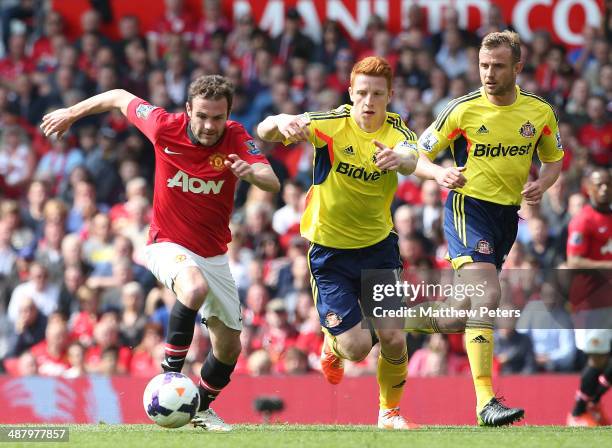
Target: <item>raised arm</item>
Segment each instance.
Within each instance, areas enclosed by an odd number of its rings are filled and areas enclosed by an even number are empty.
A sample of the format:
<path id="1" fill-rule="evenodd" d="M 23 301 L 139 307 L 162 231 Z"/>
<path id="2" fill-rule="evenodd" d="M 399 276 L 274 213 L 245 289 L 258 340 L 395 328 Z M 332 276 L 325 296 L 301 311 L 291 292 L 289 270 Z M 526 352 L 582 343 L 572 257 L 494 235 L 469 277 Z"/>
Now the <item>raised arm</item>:
<path id="1" fill-rule="evenodd" d="M 306 114 L 296 115 L 281 114 L 273 116 L 269 116 L 257 126 L 257 134 L 263 141 L 277 142 L 286 141 L 289 143 L 295 143 L 301 141 L 308 141 L 309 137 L 309 133 L 308 124 L 311 122 Z"/>
<path id="2" fill-rule="evenodd" d="M 123 114 L 127 116 L 127 109 L 130 102 L 136 97 L 132 94 L 122 89 L 115 89 L 94 96 L 80 102 L 73 106 L 56 110 L 44 116 L 40 127 L 47 137 L 56 133 L 59 138 L 67 131 L 74 122 L 86 116 L 106 112 L 115 109 L 119 109 Z"/>

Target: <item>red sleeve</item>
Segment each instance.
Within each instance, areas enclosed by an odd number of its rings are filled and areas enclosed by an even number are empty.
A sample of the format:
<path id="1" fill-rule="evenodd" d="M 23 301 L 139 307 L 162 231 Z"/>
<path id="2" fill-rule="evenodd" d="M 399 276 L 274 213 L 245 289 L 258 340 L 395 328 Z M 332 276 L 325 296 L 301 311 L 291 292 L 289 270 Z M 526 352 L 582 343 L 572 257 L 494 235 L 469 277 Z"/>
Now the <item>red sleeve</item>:
<path id="1" fill-rule="evenodd" d="M 236 136 L 234 140 L 235 146 L 233 149 L 238 156 L 249 164 L 260 163 L 269 164 L 268 160 L 262 153 L 251 136 L 249 134 L 242 126 L 236 123 L 237 128 L 236 132 Z"/>
<path id="2" fill-rule="evenodd" d="M 580 214 L 572 219 L 569 224 L 568 229 L 567 252 L 567 256 L 588 256 L 588 237 L 589 239 L 587 221 L 582 214 Z"/>
<path id="3" fill-rule="evenodd" d="M 151 105 L 143 99 L 136 97 L 129 103 L 127 113 L 127 118 L 129 122 L 138 128 L 151 142 L 155 144 L 160 133 L 169 115 L 163 108 Z"/>

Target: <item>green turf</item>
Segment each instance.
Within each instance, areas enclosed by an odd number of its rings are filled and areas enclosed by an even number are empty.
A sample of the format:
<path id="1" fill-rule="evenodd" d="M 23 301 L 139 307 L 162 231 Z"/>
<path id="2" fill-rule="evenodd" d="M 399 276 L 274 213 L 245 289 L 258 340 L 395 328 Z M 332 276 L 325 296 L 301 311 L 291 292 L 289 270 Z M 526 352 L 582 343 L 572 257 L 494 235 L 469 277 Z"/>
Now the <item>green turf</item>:
<path id="1" fill-rule="evenodd" d="M 544 426 L 523 426 L 500 428 L 480 428 L 473 426 L 430 426 L 417 430 L 400 432 L 379 430 L 371 426 L 293 425 L 237 425 L 232 433 L 209 433 L 189 427 L 172 430 L 167 430 L 151 425 L 70 425 L 70 441 L 66 443 L 44 443 L 0 444 L 0 448 L 17 446 L 30 447 L 57 447 L 144 448 L 160 447 L 165 448 L 211 448 L 215 447 L 232 448 L 263 447 L 267 448 L 306 447 L 327 448 L 364 447 L 387 448 L 391 447 L 414 448 L 424 447 L 429 448 L 447 447 L 451 448 L 552 447 L 568 447 L 601 448 L 612 445 L 612 427 L 592 428 L 575 428 Z"/>

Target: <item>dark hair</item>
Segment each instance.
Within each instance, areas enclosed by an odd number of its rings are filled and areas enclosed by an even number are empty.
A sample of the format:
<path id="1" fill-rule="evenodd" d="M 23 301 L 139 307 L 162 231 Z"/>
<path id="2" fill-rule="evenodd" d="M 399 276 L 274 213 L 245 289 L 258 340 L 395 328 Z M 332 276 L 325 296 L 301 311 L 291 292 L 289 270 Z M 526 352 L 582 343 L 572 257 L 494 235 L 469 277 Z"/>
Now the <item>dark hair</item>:
<path id="1" fill-rule="evenodd" d="M 207 75 L 196 78 L 189 86 L 187 101 L 191 107 L 194 96 L 200 96 L 205 99 L 219 100 L 225 98 L 228 104 L 228 115 L 231 110 L 234 91 L 234 86 L 228 79 L 220 75 Z"/>

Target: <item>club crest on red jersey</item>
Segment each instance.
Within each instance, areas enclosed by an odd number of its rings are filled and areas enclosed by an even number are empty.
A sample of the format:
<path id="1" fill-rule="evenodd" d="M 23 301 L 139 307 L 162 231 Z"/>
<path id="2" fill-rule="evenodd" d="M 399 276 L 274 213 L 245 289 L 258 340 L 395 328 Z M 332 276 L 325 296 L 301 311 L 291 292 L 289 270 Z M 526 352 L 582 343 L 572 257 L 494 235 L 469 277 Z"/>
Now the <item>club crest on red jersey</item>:
<path id="1" fill-rule="evenodd" d="M 224 169 L 224 165 L 225 157 L 223 154 L 219 153 L 215 153 L 210 156 L 210 164 L 212 168 L 218 171 L 222 171 Z"/>
<path id="2" fill-rule="evenodd" d="M 535 136 L 536 134 L 536 130 L 535 126 L 528 121 L 522 125 L 519 131 L 520 135 L 527 138 L 531 138 Z"/>

